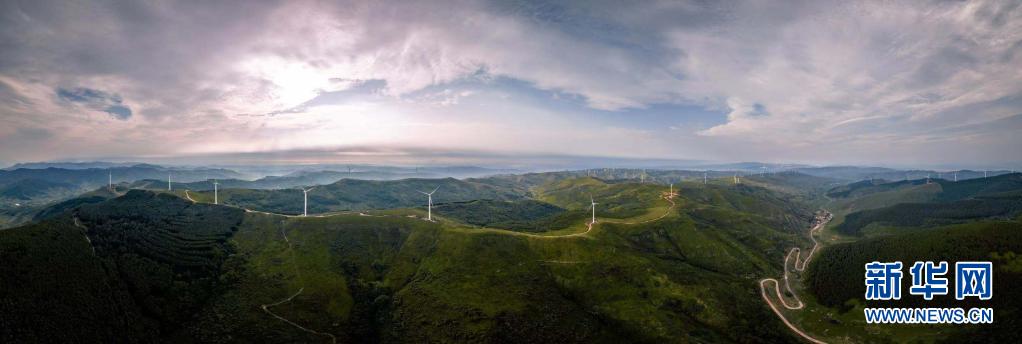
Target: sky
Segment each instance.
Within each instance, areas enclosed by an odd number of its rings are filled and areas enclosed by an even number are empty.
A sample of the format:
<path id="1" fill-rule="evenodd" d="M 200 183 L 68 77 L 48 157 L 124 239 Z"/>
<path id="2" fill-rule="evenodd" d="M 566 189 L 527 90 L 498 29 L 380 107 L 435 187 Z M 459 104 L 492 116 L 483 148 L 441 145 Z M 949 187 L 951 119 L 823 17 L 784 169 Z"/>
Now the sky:
<path id="1" fill-rule="evenodd" d="M 0 1 L 0 163 L 55 160 L 206 158 L 246 156 L 286 162 L 373 162 L 435 160 L 468 163 L 483 156 L 511 161 L 531 156 L 592 156 L 624 158 L 904 166 L 1003 166 L 1022 162 L 1022 8 L 1019 1 L 574 1 L 88 1 Z"/>

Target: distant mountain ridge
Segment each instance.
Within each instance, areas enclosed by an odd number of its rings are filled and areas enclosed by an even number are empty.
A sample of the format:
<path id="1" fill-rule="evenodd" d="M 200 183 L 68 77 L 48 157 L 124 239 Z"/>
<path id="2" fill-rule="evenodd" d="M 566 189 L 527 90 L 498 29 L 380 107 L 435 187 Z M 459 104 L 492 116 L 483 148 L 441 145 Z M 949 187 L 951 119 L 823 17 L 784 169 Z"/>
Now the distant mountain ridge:
<path id="1" fill-rule="evenodd" d="M 125 182 L 132 182 L 145 179 L 160 179 L 165 180 L 168 176 L 177 181 L 191 182 L 215 178 L 221 179 L 240 178 L 244 176 L 239 173 L 231 170 L 221 169 L 194 169 L 170 168 L 153 165 L 136 165 L 125 167 L 71 169 L 51 167 L 37 169 L 29 168 L 21 168 L 10 170 L 0 170 L 0 186 L 27 179 L 34 179 L 57 183 L 64 183 L 84 186 L 90 188 L 106 185 L 111 177 L 114 183 Z"/>
<path id="2" fill-rule="evenodd" d="M 93 162 L 37 162 L 17 163 L 11 166 L 5 168 L 2 170 L 13 170 L 22 168 L 33 169 L 58 168 L 69 169 L 109 168 L 118 167 L 127 167 L 147 164 L 136 162 L 113 162 L 95 161 Z"/>

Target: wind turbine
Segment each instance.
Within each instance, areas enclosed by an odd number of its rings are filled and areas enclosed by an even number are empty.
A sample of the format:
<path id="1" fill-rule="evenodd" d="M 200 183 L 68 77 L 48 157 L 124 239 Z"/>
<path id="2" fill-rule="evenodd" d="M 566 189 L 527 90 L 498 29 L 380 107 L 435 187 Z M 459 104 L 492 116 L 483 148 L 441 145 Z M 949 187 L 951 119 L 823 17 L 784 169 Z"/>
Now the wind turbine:
<path id="1" fill-rule="evenodd" d="M 214 204 L 218 204 L 218 187 L 219 183 L 215 180 L 213 181 L 214 189 Z"/>
<path id="2" fill-rule="evenodd" d="M 432 222 L 431 217 L 432 197 L 432 194 L 436 192 L 439 188 L 439 186 L 437 186 L 434 190 L 428 193 L 421 191 L 417 191 L 428 196 L 428 200 L 427 207 L 428 211 L 427 220 Z"/>
<path id="3" fill-rule="evenodd" d="M 314 187 L 312 188 L 307 189 L 301 188 L 303 192 L 304 200 L 303 213 L 303 217 L 307 217 L 307 198 L 308 192 L 314 189 Z"/>
<path id="4" fill-rule="evenodd" d="M 957 182 L 958 181 L 957 176 L 957 171 L 958 170 L 954 171 L 954 182 Z"/>
<path id="5" fill-rule="evenodd" d="M 111 191 L 113 190 L 112 177 L 112 170 L 109 170 L 108 173 L 108 187 Z"/>
<path id="6" fill-rule="evenodd" d="M 591 194 L 591 199 L 592 217 L 591 224 L 595 224 L 596 223 L 595 216 L 595 205 L 599 204 L 595 202 Z"/>
<path id="7" fill-rule="evenodd" d="M 172 191 L 172 184 L 171 182 L 172 178 L 172 174 L 170 173 L 168 173 L 168 191 Z"/>
<path id="8" fill-rule="evenodd" d="M 708 173 L 704 171 L 704 185 L 708 184 L 707 183 L 707 175 Z"/>

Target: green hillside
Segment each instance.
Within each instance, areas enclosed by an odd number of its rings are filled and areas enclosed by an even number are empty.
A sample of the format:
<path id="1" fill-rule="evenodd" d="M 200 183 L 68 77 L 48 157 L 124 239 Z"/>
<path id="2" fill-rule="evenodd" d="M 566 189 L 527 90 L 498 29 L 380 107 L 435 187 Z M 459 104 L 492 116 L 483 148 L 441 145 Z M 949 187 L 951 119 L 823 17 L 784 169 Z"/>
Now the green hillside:
<path id="1" fill-rule="evenodd" d="M 923 180 L 882 183 L 860 182 L 832 189 L 829 196 L 834 198 L 829 206 L 840 212 L 822 237 L 828 243 L 811 262 L 795 287 L 810 302 L 809 311 L 795 314 L 794 318 L 809 332 L 825 338 L 841 338 L 853 342 L 988 342 L 993 341 L 1016 342 L 1020 339 L 1013 330 L 1019 325 L 1020 294 L 1010 290 L 1021 278 L 1017 254 L 1022 247 L 1022 225 L 1018 221 L 1022 211 L 1020 174 L 1012 174 L 956 182 L 934 179 L 930 184 Z M 864 301 L 863 264 L 873 261 L 903 261 L 910 265 L 917 261 L 994 261 L 995 270 L 994 281 L 998 296 L 989 302 L 960 302 L 948 297 L 927 301 L 917 297 L 905 297 L 900 301 L 868 302 Z M 862 309 L 870 305 L 889 307 L 993 307 L 998 315 L 994 325 L 972 326 L 902 326 L 865 324 Z M 903 288 L 911 284 L 903 280 Z"/>
<path id="2" fill-rule="evenodd" d="M 394 181 L 372 181 L 345 179 L 333 184 L 318 186 L 308 194 L 309 213 L 321 213 L 337 211 L 399 208 L 414 207 L 425 207 L 427 198 L 418 191 L 428 192 L 440 187 L 433 197 L 434 204 L 453 202 L 461 202 L 480 199 L 505 200 L 520 199 L 524 196 L 513 191 L 490 185 L 449 178 L 444 179 L 406 179 Z M 299 189 L 265 190 L 240 189 L 224 189 L 219 191 L 220 203 L 257 210 L 285 214 L 302 214 L 303 194 Z M 190 193 L 194 199 L 212 202 L 213 196 L 211 191 Z"/>
<path id="3" fill-rule="evenodd" d="M 198 310 L 218 294 L 226 281 L 222 266 L 234 248 L 226 242 L 243 219 L 241 210 L 192 203 L 172 196 L 132 190 L 124 196 L 103 203 L 82 205 L 72 213 L 30 226 L 0 231 L 2 287 L 0 322 L 13 331 L 4 333 L 3 342 L 94 342 L 117 337 L 127 342 L 144 341 L 159 334 L 176 331 Z"/>
<path id="4" fill-rule="evenodd" d="M 666 191 L 663 186 L 650 184 L 611 184 L 595 178 L 583 177 L 584 178 L 566 179 L 553 182 L 536 187 L 533 191 L 538 199 L 567 209 L 580 210 L 589 209 L 591 198 L 599 204 L 597 210 L 601 217 L 621 218 L 634 217 L 645 213 L 647 209 L 646 205 L 653 203 L 658 198 L 660 193 Z"/>
<path id="5" fill-rule="evenodd" d="M 850 314 L 847 318 L 858 319 L 856 323 L 847 324 L 846 330 L 865 327 L 860 308 L 870 305 L 888 307 L 993 307 L 997 317 L 994 325 L 947 328 L 954 331 L 948 331 L 940 338 L 949 343 L 980 342 L 1019 342 L 1022 338 L 1017 333 L 1022 305 L 1022 291 L 1015 287 L 1022 282 L 1022 271 L 1018 254 L 1022 251 L 1022 225 L 1018 222 L 980 222 L 929 229 L 835 245 L 825 248 L 807 269 L 808 288 L 822 305 L 839 309 L 840 313 Z M 955 301 L 953 296 L 939 297 L 927 302 L 920 297 L 907 297 L 910 283 L 903 281 L 903 300 L 868 302 L 864 300 L 863 265 L 873 261 L 901 261 L 907 264 L 917 261 L 965 261 L 994 261 L 994 298 L 988 302 L 971 301 Z"/>
<path id="6" fill-rule="evenodd" d="M 883 208 L 860 211 L 849 214 L 841 224 L 835 227 L 836 231 L 846 235 L 861 235 L 863 230 L 871 225 L 902 227 L 926 227 L 944 225 L 986 219 L 1012 219 L 1022 215 L 1022 198 L 980 198 L 938 203 L 902 203 Z"/>
<path id="7" fill-rule="evenodd" d="M 433 210 L 436 215 L 468 224 L 478 226 L 529 232 L 540 232 L 549 230 L 560 229 L 584 222 L 589 213 L 585 211 L 569 211 L 545 202 L 530 200 L 511 201 L 475 200 L 476 201 L 446 203 L 435 206 Z"/>
<path id="8" fill-rule="evenodd" d="M 838 202 L 838 209 L 845 210 L 845 215 L 835 228 L 838 233 L 849 235 L 861 235 L 863 230 L 868 227 L 930 227 L 986 219 L 1013 219 L 1022 213 L 1022 175 L 1017 173 L 957 182 L 938 180 L 928 184 L 922 180 L 871 185 L 860 182 L 832 190 L 830 195 L 848 195 L 847 199 Z"/>
<path id="9" fill-rule="evenodd" d="M 31 178 L 14 181 L 14 182 L 0 187 L 0 198 L 4 198 L 25 201 L 37 198 L 58 196 L 77 190 L 77 187 L 71 184 L 40 179 Z"/>
<path id="10" fill-rule="evenodd" d="M 398 210 L 365 217 L 357 214 L 301 218 L 243 212 L 235 208 L 192 203 L 167 194 L 133 191 L 112 200 L 72 207 L 42 223 L 0 232 L 0 247 L 5 263 L 1 323 L 18 331 L 4 333 L 3 341 L 89 341 L 118 333 L 125 341 L 161 339 L 172 342 L 328 342 L 445 342 L 786 342 L 794 340 L 773 316 L 760 300 L 755 284 L 758 277 L 778 274 L 786 245 L 802 241 L 812 211 L 776 193 L 759 187 L 676 185 L 679 196 L 670 202 L 660 197 L 666 189 L 657 185 L 609 184 L 583 178 L 542 188 L 545 196 L 567 207 L 583 206 L 591 192 L 609 204 L 607 214 L 598 212 L 599 223 L 584 234 L 532 234 L 473 226 L 454 214 L 437 223 L 423 221 Z M 539 219 L 572 212 L 533 201 L 506 208 L 498 200 L 460 204 L 475 209 L 498 209 L 493 224 L 523 212 Z M 56 283 L 54 277 L 67 275 L 82 283 Z M 45 310 L 34 316 L 4 316 L 29 312 L 33 307 Z M 493 186 L 480 186 L 475 192 L 493 190 Z M 49 324 L 57 314 L 70 315 Z M 40 234 L 55 239 L 38 241 Z"/>

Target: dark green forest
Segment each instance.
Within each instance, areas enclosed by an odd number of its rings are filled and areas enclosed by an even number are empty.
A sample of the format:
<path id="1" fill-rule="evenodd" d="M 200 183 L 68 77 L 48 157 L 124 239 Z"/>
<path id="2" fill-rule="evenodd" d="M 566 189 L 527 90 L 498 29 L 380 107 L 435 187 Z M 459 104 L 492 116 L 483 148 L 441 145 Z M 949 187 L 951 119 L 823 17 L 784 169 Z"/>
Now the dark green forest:
<path id="1" fill-rule="evenodd" d="M 0 283 L 0 323 L 3 330 L 0 342 L 100 342 L 114 337 L 126 342 L 149 341 L 163 333 L 174 331 L 208 301 L 222 291 L 226 276 L 221 275 L 222 264 L 233 249 L 227 240 L 237 229 L 242 217 L 241 210 L 191 203 L 169 195 L 159 195 L 143 191 L 131 191 L 125 196 L 97 204 L 85 204 L 71 212 L 30 226 L 0 231 L 0 275 L 5 276 Z"/>
<path id="2" fill-rule="evenodd" d="M 867 226 L 875 223 L 883 225 L 902 227 L 923 227 L 945 225 L 992 218 L 1011 219 L 1022 215 L 1022 198 L 980 198 L 941 203 L 904 203 L 878 209 L 866 210 L 849 214 L 844 221 L 834 228 L 839 232 L 848 235 L 862 235 L 861 231 Z"/>
<path id="3" fill-rule="evenodd" d="M 1022 281 L 1022 271 L 1019 267 L 1018 253 L 1022 252 L 1022 224 L 1014 221 L 986 221 L 921 230 L 896 235 L 872 238 L 826 247 L 807 269 L 808 287 L 821 304 L 846 311 L 850 309 L 849 299 L 873 307 L 991 307 L 995 309 L 995 325 L 955 331 L 949 342 L 1017 342 L 1022 339 L 1017 333 L 1022 309 L 1022 290 L 1017 287 Z M 908 269 L 915 261 L 948 261 L 952 267 L 948 276 L 950 287 L 954 285 L 953 266 L 956 261 L 992 261 L 994 265 L 994 298 L 988 301 L 971 300 L 961 301 L 954 300 L 953 291 L 947 296 L 937 296 L 931 302 L 909 294 L 908 288 L 912 284 Z M 865 301 L 864 264 L 874 261 L 888 262 L 903 261 L 902 301 Z"/>
<path id="4" fill-rule="evenodd" d="M 585 221 L 589 213 L 585 211 L 569 211 L 548 203 L 532 200 L 511 201 L 477 200 L 476 201 L 444 203 L 435 205 L 433 210 L 435 214 L 460 221 L 471 225 L 529 232 L 537 232 L 562 228 Z"/>

